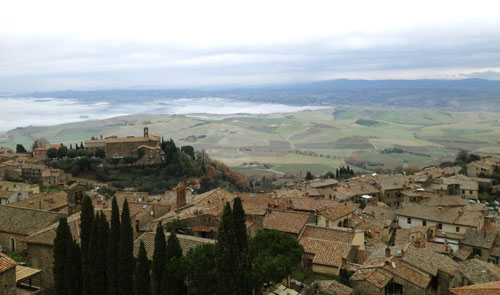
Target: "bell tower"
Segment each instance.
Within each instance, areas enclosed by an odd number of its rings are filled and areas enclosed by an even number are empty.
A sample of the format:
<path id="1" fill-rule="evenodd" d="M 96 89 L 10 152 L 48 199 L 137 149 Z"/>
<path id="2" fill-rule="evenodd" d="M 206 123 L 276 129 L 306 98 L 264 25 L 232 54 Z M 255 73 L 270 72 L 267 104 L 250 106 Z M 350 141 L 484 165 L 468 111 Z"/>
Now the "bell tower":
<path id="1" fill-rule="evenodd" d="M 148 127 L 144 127 L 144 137 L 147 138 L 149 137 L 149 131 Z"/>

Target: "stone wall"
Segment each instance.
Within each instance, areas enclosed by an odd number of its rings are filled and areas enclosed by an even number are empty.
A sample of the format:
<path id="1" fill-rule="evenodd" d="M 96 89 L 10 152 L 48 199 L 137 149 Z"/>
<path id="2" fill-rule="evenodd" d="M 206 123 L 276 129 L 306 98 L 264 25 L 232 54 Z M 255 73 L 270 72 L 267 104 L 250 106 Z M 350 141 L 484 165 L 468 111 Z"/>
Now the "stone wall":
<path id="1" fill-rule="evenodd" d="M 36 276 L 32 279 L 34 285 L 40 286 L 45 289 L 48 289 L 49 292 L 54 289 L 53 265 L 54 261 L 53 254 L 53 246 L 34 244 L 27 244 L 27 257 L 26 262 L 28 267 L 36 268 L 42 271 L 40 276 Z"/>
<path id="2" fill-rule="evenodd" d="M 25 243 L 21 241 L 27 236 L 15 234 L 3 232 L 0 232 L 0 246 L 2 247 L 2 251 L 5 252 L 20 252 L 24 251 L 26 247 Z M 13 238 L 15 242 L 15 251 L 11 248 L 11 238 Z"/>

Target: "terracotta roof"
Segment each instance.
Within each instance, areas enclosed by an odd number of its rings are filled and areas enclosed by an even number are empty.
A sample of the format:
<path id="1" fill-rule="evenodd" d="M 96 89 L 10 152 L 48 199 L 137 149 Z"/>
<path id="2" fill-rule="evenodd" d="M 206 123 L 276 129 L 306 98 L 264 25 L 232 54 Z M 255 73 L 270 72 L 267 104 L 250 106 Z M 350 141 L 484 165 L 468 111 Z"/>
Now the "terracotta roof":
<path id="1" fill-rule="evenodd" d="M 333 207 L 329 207 L 321 211 L 320 214 L 321 215 L 329 219 L 330 220 L 334 221 L 345 216 L 354 212 L 359 206 L 358 204 L 344 202 L 346 203 L 339 203 L 335 206 Z"/>
<path id="2" fill-rule="evenodd" d="M 437 253 L 424 249 L 411 247 L 406 250 L 401 260 L 406 263 L 415 267 L 433 276 L 436 276 L 439 270 L 451 275 L 457 270 L 458 264 L 449 257 L 441 254 Z"/>
<path id="3" fill-rule="evenodd" d="M 474 259 L 463 261 L 459 263 L 459 272 L 470 281 L 475 284 L 488 282 L 500 280 L 500 268 L 493 264 L 474 258 Z"/>
<path id="4" fill-rule="evenodd" d="M 462 242 L 463 244 L 468 246 L 489 249 L 491 249 L 493 246 L 497 237 L 497 233 L 483 232 L 477 231 L 469 229 L 467 229 L 465 233 L 464 239 Z"/>
<path id="5" fill-rule="evenodd" d="M 310 224 L 305 226 L 300 238 L 310 238 L 334 241 L 350 244 L 353 241 L 355 233 L 351 229 L 343 228 L 330 228 L 322 227 Z"/>
<path id="6" fill-rule="evenodd" d="M 59 222 L 53 224 L 27 237 L 22 240 L 29 244 L 37 244 L 41 245 L 54 246 L 54 240 L 56 236 L 57 229 Z M 80 236 L 80 213 L 72 215 L 68 217 L 68 224 L 69 228 L 74 240 L 76 240 L 79 244 Z"/>
<path id="7" fill-rule="evenodd" d="M 407 203 L 401 208 L 396 211 L 396 216 L 404 216 L 430 220 L 442 223 L 455 224 L 461 225 L 479 227 L 482 216 L 482 212 L 464 210 L 461 208 L 451 207 L 444 207 L 428 206 L 412 203 Z"/>
<path id="8" fill-rule="evenodd" d="M 339 183 L 338 180 L 334 179 L 323 179 L 321 180 L 310 181 L 309 185 L 314 188 L 321 188 L 323 187 L 336 185 Z"/>
<path id="9" fill-rule="evenodd" d="M 378 289 L 381 289 L 385 287 L 393 277 L 392 273 L 387 271 L 382 268 L 371 268 L 367 269 L 358 269 L 350 278 L 351 281 L 366 281 Z"/>
<path id="10" fill-rule="evenodd" d="M 186 235 L 176 234 L 182 250 L 184 256 L 189 250 L 204 244 L 215 244 L 215 240 L 208 239 L 191 236 Z M 154 245 L 155 233 L 151 232 L 146 232 L 134 241 L 134 255 L 137 256 L 139 249 L 141 240 L 144 242 L 147 255 L 150 260 L 152 260 L 154 249 Z M 165 233 L 167 241 L 170 233 Z"/>
<path id="11" fill-rule="evenodd" d="M 327 294 L 342 295 L 350 295 L 353 293 L 353 289 L 338 282 L 334 280 L 319 280 L 321 281 L 316 281 L 319 285 L 321 288 L 321 290 Z"/>
<path id="12" fill-rule="evenodd" d="M 9 270 L 16 267 L 17 263 L 12 259 L 4 254 L 0 252 L 0 274 Z"/>
<path id="13" fill-rule="evenodd" d="M 241 197 L 243 208 L 246 214 L 250 214 L 263 215 L 267 212 L 268 205 L 274 203 L 274 199 L 268 194 L 247 194 L 239 193 L 237 197 Z"/>
<path id="14" fill-rule="evenodd" d="M 45 193 L 38 195 L 34 196 L 28 199 L 15 202 L 9 204 L 10 206 L 26 208 L 37 209 L 52 211 L 57 211 L 68 205 L 67 198 L 67 193 L 63 191 L 49 193 Z M 42 199 L 43 201 L 43 207 L 42 204 Z"/>
<path id="15" fill-rule="evenodd" d="M 299 242 L 304 248 L 304 252 L 315 255 L 312 261 L 315 264 L 319 264 L 328 266 L 341 267 L 342 265 L 342 259 L 347 259 L 348 256 L 352 248 L 352 246 L 348 244 L 339 242 L 322 240 L 310 238 L 302 238 Z"/>
<path id="16" fill-rule="evenodd" d="M 500 281 L 493 281 L 495 282 L 490 282 L 461 287 L 455 288 L 450 288 L 450 290 L 451 294 L 460 295 L 500 295 Z"/>
<path id="17" fill-rule="evenodd" d="M 428 285 L 431 279 L 431 277 L 427 274 L 418 270 L 403 262 L 398 259 L 393 259 L 390 264 L 385 264 L 384 269 L 405 280 L 421 288 L 425 289 Z"/>
<path id="18" fill-rule="evenodd" d="M 463 261 L 468 259 L 472 253 L 473 251 L 473 249 L 471 247 L 461 246 L 458 251 L 456 251 L 453 253 L 454 257 L 458 258 L 458 259 Z"/>
<path id="19" fill-rule="evenodd" d="M 55 212 L 15 207 L 6 205 L 0 205 L 0 231 L 18 234 L 27 236 L 40 230 L 58 221 L 62 217 L 66 216 L 65 214 L 55 213 Z"/>
<path id="20" fill-rule="evenodd" d="M 299 234 L 309 219 L 311 215 L 300 213 L 294 212 L 274 210 L 265 214 L 263 221 L 263 229 L 276 230 L 289 233 Z"/>

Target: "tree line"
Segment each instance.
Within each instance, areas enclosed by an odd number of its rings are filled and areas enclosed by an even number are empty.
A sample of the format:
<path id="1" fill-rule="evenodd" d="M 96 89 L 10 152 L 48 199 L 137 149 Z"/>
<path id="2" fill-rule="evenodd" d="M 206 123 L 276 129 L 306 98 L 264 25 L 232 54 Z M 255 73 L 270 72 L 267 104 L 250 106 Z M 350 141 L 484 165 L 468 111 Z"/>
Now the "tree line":
<path id="1" fill-rule="evenodd" d="M 80 245 L 73 238 L 65 217 L 60 220 L 54 244 L 54 274 L 56 295 L 102 295 L 106 294 L 137 295 L 163 295 L 204 294 L 257 294 L 268 281 L 279 282 L 288 276 L 294 267 L 302 260 L 303 248 L 289 234 L 273 231 L 259 231 L 253 239 L 247 236 L 245 221 L 245 213 L 240 199 L 235 197 L 232 209 L 228 201 L 225 205 L 219 225 L 216 245 L 210 243 L 191 249 L 184 257 L 175 231 L 170 232 L 167 240 L 163 226 L 159 224 L 156 229 L 152 261 L 148 260 L 144 243 L 141 241 L 137 259 L 133 255 L 133 233 L 127 201 L 123 204 L 121 220 L 116 199 L 113 199 L 110 226 L 103 213 L 95 214 L 90 199 L 86 196 L 82 204 L 80 228 Z"/>

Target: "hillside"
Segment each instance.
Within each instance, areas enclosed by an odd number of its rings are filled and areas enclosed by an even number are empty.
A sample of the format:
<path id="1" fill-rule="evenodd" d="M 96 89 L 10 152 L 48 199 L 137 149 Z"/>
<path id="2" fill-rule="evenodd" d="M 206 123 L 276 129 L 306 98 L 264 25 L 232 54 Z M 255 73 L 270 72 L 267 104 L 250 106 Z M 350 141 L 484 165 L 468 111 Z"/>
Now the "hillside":
<path id="1" fill-rule="evenodd" d="M 105 101 L 115 103 L 143 102 L 184 98 L 218 97 L 222 98 L 263 103 L 275 103 L 291 105 L 369 106 L 405 108 L 420 108 L 453 111 L 487 111 L 500 110 L 500 81 L 479 79 L 443 80 L 430 79 L 426 80 L 355 80 L 340 79 L 327 81 L 246 88 L 218 89 L 127 90 L 73 91 L 41 92 L 28 94 L 29 96 L 41 98 L 51 97 L 76 99 L 88 103 L 92 103 Z"/>
<path id="2" fill-rule="evenodd" d="M 452 112 L 405 109 L 339 107 L 341 108 L 268 115 L 212 115 L 208 114 L 176 115 L 143 115 L 125 116 L 104 120 L 79 122 L 46 127 L 33 127 L 19 128 L 9 131 L 6 137 L 0 139 L 0 146 L 14 148 L 17 142 L 29 147 L 35 137 L 45 137 L 51 142 L 70 144 L 101 135 L 114 135 L 123 136 L 140 134 L 144 126 L 148 126 L 152 133 L 163 135 L 164 139 L 173 138 L 178 146 L 191 145 L 200 150 L 204 150 L 214 159 L 221 161 L 243 173 L 295 173 L 310 170 L 316 173 L 323 173 L 347 162 L 372 170 L 378 167 L 389 169 L 402 163 L 408 166 L 427 166 L 453 159 L 460 148 L 482 153 L 500 153 L 500 114 L 492 112 Z M 390 153 L 392 148 L 404 150 L 400 153 Z"/>

